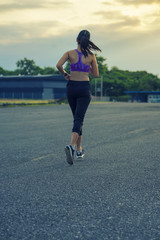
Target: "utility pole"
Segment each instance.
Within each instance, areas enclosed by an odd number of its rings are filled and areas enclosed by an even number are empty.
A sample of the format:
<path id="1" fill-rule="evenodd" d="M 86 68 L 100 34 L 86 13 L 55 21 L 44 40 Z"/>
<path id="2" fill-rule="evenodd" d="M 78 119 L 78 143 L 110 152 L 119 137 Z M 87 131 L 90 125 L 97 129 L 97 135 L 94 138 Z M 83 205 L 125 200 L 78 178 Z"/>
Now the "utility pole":
<path id="1" fill-rule="evenodd" d="M 101 76 L 100 78 L 95 78 L 95 99 L 97 97 L 97 91 L 100 92 L 100 96 L 102 101 L 103 96 L 103 76 Z M 97 89 L 97 80 L 100 81 L 100 84 L 98 84 L 98 85 L 100 85 L 100 87 L 98 87 L 98 89 Z M 98 83 L 99 83 L 99 82 Z"/>
<path id="2" fill-rule="evenodd" d="M 103 94 L 103 76 L 101 76 L 101 100 L 102 102 Z"/>
<path id="3" fill-rule="evenodd" d="M 95 98 L 97 95 L 97 79 L 95 77 Z"/>

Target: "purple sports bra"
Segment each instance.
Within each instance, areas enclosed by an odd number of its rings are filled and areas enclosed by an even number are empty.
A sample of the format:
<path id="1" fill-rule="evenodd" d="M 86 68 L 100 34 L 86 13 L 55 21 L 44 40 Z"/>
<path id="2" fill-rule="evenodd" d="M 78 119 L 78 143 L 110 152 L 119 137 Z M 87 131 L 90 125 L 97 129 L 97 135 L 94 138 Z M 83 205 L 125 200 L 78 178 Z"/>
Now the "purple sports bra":
<path id="1" fill-rule="evenodd" d="M 90 65 L 84 64 L 81 59 L 83 54 L 76 49 L 75 49 L 78 54 L 78 62 L 74 63 L 75 64 L 70 64 L 70 70 L 73 71 L 85 72 L 89 72 L 90 69 Z"/>

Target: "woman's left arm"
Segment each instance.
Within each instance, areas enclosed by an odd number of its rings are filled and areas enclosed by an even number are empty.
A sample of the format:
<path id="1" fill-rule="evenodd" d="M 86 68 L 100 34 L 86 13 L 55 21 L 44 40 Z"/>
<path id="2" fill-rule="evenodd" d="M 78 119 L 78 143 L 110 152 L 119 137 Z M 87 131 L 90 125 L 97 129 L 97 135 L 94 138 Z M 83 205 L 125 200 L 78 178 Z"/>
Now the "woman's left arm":
<path id="1" fill-rule="evenodd" d="M 69 59 L 69 53 L 68 52 L 64 53 L 64 54 L 60 59 L 56 65 L 57 69 L 65 76 L 66 80 L 70 80 L 70 75 L 64 70 L 63 66 L 65 62 Z"/>

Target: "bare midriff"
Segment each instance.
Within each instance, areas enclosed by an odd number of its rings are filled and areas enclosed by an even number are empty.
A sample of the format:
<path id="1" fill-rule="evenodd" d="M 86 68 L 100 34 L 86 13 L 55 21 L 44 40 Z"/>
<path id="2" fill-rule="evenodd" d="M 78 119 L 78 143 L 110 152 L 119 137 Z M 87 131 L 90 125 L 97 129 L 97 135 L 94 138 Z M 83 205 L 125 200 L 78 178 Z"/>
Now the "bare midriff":
<path id="1" fill-rule="evenodd" d="M 70 76 L 71 74 L 70 80 L 77 81 L 89 81 L 89 73 L 85 72 L 73 71 L 71 71 Z"/>

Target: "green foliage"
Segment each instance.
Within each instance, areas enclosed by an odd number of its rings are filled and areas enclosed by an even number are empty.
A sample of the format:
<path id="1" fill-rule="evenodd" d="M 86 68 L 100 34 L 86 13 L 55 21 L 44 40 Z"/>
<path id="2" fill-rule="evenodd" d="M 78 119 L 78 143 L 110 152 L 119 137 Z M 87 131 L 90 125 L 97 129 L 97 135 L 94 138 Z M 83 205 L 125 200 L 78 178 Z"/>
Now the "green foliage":
<path id="1" fill-rule="evenodd" d="M 114 66 L 109 71 L 106 64 L 104 64 L 105 59 L 102 59 L 102 62 L 100 62 L 100 68 L 99 65 L 99 57 L 97 57 L 97 60 L 98 66 L 101 71 L 102 68 L 103 75 L 102 73 L 103 79 L 103 96 L 105 96 L 116 97 L 125 95 L 124 91 L 128 90 L 143 91 L 160 91 L 160 80 L 157 76 L 152 74 L 145 71 L 139 71 L 133 72 L 125 70 L 120 70 L 118 67 Z M 91 84 L 92 86 L 93 96 L 95 93 L 94 94 L 95 85 L 94 81 L 93 79 Z M 100 71 L 100 75 L 101 77 L 101 73 Z M 100 87 L 100 82 L 99 85 Z"/>
<path id="2" fill-rule="evenodd" d="M 17 61 L 16 66 L 17 64 L 17 69 L 18 69 L 20 74 L 23 75 L 35 75 L 39 72 L 41 72 L 41 68 L 37 66 L 36 65 L 34 61 L 35 60 L 30 60 L 26 58 L 25 58 L 22 60 Z"/>
<path id="3" fill-rule="evenodd" d="M 106 63 L 105 64 L 106 59 L 101 56 L 99 56 L 96 54 L 95 54 L 97 61 L 99 72 L 100 76 L 104 76 L 108 71 L 108 67 Z"/>
<path id="4" fill-rule="evenodd" d="M 67 61 L 64 68 L 67 73 L 70 73 L 70 65 L 69 61 Z"/>
<path id="5" fill-rule="evenodd" d="M 157 76 L 152 74 L 145 71 L 138 71 L 134 72 L 125 70 L 120 70 L 118 67 L 114 66 L 109 70 L 104 57 L 96 55 L 99 71 L 100 76 L 97 80 L 97 87 L 100 88 L 101 80 L 101 76 L 103 76 L 103 96 L 109 96 L 113 99 L 118 99 L 125 95 L 125 90 L 146 91 L 144 90 L 153 91 L 160 91 L 160 80 Z M 0 67 L 0 75 L 8 76 L 8 75 L 12 76 L 17 75 L 39 75 L 37 74 L 45 75 L 49 75 L 60 74 L 58 70 L 54 67 L 47 67 L 41 68 L 37 66 L 34 60 L 30 60 L 26 58 L 17 61 L 16 66 L 17 64 L 17 69 L 13 71 L 6 70 Z M 95 81 L 94 77 L 90 75 L 92 94 L 95 95 Z M 70 73 L 70 66 L 68 61 L 64 67 L 67 72 Z M 98 91 L 97 95 L 101 93 Z"/>
<path id="6" fill-rule="evenodd" d="M 31 59 L 24 58 L 24 59 L 17 61 L 16 65 L 17 67 L 17 69 L 13 71 L 2 69 L 4 68 L 0 67 L 0 75 L 7 76 L 25 75 L 49 75 L 60 74 L 58 70 L 54 67 L 46 67 L 42 68 L 36 65 L 34 60 L 29 60 Z"/>
<path id="7" fill-rule="evenodd" d="M 44 67 L 43 70 L 42 68 L 40 73 L 43 75 L 50 75 L 59 74 L 59 72 L 56 68 L 52 67 Z"/>
<path id="8" fill-rule="evenodd" d="M 0 75 L 5 75 L 5 71 L 1 66 L 0 69 Z"/>
<path id="9" fill-rule="evenodd" d="M 35 60 L 30 60 L 26 58 L 23 59 L 18 61 L 17 60 L 16 66 L 17 64 L 17 69 L 18 69 L 20 74 L 23 75 L 34 75 L 35 71 L 37 71 L 37 67 L 34 61 Z"/>

